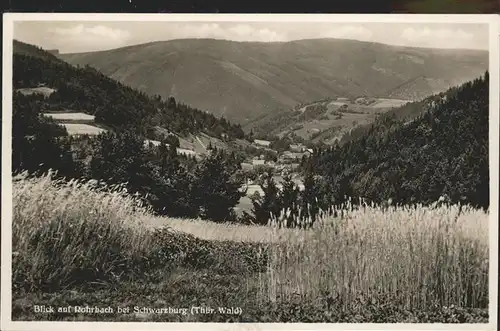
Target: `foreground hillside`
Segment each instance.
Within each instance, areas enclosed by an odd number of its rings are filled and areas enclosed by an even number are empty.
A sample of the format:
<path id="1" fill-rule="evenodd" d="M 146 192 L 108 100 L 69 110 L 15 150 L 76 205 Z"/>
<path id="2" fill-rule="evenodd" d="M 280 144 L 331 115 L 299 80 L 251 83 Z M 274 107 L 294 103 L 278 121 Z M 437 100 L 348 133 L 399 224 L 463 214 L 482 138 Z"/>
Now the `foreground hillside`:
<path id="1" fill-rule="evenodd" d="M 361 96 L 416 100 L 472 79 L 486 70 L 488 63 L 488 52 L 465 50 L 444 50 L 411 48 L 348 40 L 322 39 L 269 43 L 241 42 L 207 39 L 186 39 L 150 43 L 106 51 L 74 54 L 61 54 L 61 58 L 75 65 L 89 65 L 114 79 L 152 95 L 173 96 L 199 108 L 242 124 L 277 109 L 289 109 L 298 104 L 330 97 L 356 97 Z"/>
<path id="2" fill-rule="evenodd" d="M 488 322 L 488 214 L 467 207 L 460 212 L 456 206 L 430 208 L 421 206 L 381 209 L 370 207 L 350 211 L 345 218 L 324 218 L 309 230 L 278 229 L 270 227 L 219 225 L 198 221 L 154 217 L 136 200 L 120 191 L 97 190 L 89 183 L 55 181 L 48 176 L 31 178 L 16 176 L 13 186 L 12 320 L 18 320 L 220 322 L 295 322 L 392 323 L 396 322 L 483 323 Z M 53 313 L 35 313 L 33 305 L 71 308 Z M 167 227 L 171 224 L 179 231 L 146 227 L 152 220 Z M 200 313 L 191 307 L 212 308 L 212 313 Z M 199 237 L 183 233 L 183 228 L 192 233 L 199 233 Z M 91 309 L 107 309 L 102 313 L 92 313 Z M 211 235 L 205 230 L 215 228 Z"/>

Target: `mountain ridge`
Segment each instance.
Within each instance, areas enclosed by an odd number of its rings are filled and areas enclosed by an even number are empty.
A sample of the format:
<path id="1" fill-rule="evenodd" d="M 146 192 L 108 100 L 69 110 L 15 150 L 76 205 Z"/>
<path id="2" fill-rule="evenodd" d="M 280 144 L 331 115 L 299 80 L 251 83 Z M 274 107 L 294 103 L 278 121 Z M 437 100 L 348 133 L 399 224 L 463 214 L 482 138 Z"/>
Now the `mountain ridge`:
<path id="1" fill-rule="evenodd" d="M 243 124 L 263 114 L 279 109 L 293 107 L 308 100 L 317 100 L 328 97 L 353 96 L 387 97 L 417 100 L 475 78 L 488 68 L 488 52 L 468 49 L 439 49 L 398 46 L 344 39 L 322 38 L 283 42 L 242 42 L 204 38 L 152 42 L 95 52 L 58 54 L 60 58 L 74 65 L 88 65 L 121 82 L 151 95 L 172 96 L 219 116 L 223 115 L 231 121 Z M 424 75 L 415 86 L 404 87 L 405 83 Z M 388 91 L 403 86 L 391 95 Z"/>
<path id="2" fill-rule="evenodd" d="M 416 46 L 398 45 L 372 41 L 367 41 L 345 38 L 332 38 L 328 37 L 320 38 L 308 38 L 296 39 L 285 41 L 246 41 L 217 38 L 199 37 L 201 38 L 179 38 L 162 40 L 158 40 L 145 42 L 102 50 L 74 52 L 59 52 L 59 55 L 67 55 L 91 53 L 106 52 L 121 49 L 131 48 L 145 46 L 158 43 L 164 43 L 184 41 L 217 41 L 244 44 L 283 44 L 308 41 L 339 41 L 356 42 L 390 47 L 412 49 L 416 50 L 420 49 L 427 50 L 448 51 L 453 52 L 459 51 L 460 52 L 486 52 L 489 50 L 485 50 L 473 48 L 448 48 L 444 47 L 442 48 L 436 47 Z M 48 52 L 52 50 L 45 50 Z"/>

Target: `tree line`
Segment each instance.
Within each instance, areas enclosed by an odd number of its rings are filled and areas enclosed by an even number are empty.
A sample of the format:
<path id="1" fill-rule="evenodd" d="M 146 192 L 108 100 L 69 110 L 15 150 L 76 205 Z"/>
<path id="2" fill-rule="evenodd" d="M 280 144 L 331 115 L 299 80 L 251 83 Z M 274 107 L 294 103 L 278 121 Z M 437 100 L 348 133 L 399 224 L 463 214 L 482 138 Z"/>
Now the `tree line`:
<path id="1" fill-rule="evenodd" d="M 246 193 L 243 185 L 252 174 L 244 172 L 241 167 L 242 157 L 234 153 L 229 153 L 212 146 L 208 155 L 200 160 L 190 156 L 185 156 L 177 153 L 175 140 L 167 144 L 164 140 L 157 146 L 145 143 L 145 137 L 130 130 L 107 131 L 95 137 L 87 136 L 70 136 L 64 127 L 49 118 L 42 115 L 37 96 L 25 96 L 20 93 L 14 93 L 13 104 L 13 126 L 12 165 L 14 174 L 25 171 L 33 175 L 40 175 L 54 169 L 59 177 L 96 180 L 98 185 L 123 185 L 130 194 L 139 194 L 147 205 L 157 214 L 175 217 L 195 218 L 199 217 L 218 222 L 242 222 L 266 225 L 271 218 L 279 218 L 283 210 L 289 213 L 285 218 L 287 227 L 311 225 L 316 219 L 320 207 L 316 202 L 320 181 L 311 174 L 305 178 L 305 189 L 301 192 L 293 181 L 291 173 L 285 174 L 281 190 L 273 178 L 273 169 L 267 168 L 253 176 L 256 181 L 261 184 L 265 192 L 264 196 L 254 199 L 252 213 L 245 213 L 241 216 L 237 215 L 234 208 Z"/>
<path id="2" fill-rule="evenodd" d="M 202 133 L 228 140 L 245 137 L 241 126 L 178 102 L 173 97 L 163 100 L 157 96 L 150 97 L 143 93 L 121 84 L 90 67 L 74 67 L 41 49 L 24 43 L 14 42 L 13 73 L 13 89 L 37 87 L 41 84 L 56 90 L 48 97 L 38 94 L 27 95 L 14 91 L 13 98 L 13 124 L 12 167 L 14 173 L 26 171 L 34 175 L 44 173 L 51 169 L 57 170 L 58 176 L 69 178 L 94 179 L 107 184 L 125 184 L 128 192 L 140 194 L 156 213 L 162 215 L 205 218 L 220 222 L 235 220 L 234 207 L 245 192 L 239 192 L 243 181 L 240 156 L 213 148 L 209 155 L 201 160 L 178 154 L 179 140 L 172 132 L 180 135 Z M 42 115 L 46 111 L 58 111 L 62 110 L 79 111 L 95 115 L 96 123 L 109 131 L 96 137 L 80 136 L 70 136 L 64 126 L 59 125 L 53 120 Z M 160 146 L 149 146 L 143 142 L 147 139 L 161 141 Z"/>
<path id="3" fill-rule="evenodd" d="M 333 213 L 333 209 L 329 206 L 322 204 L 317 195 L 322 192 L 321 179 L 309 172 L 304 179 L 304 187 L 302 191 L 293 180 L 291 172 L 285 172 L 280 187 L 273 177 L 274 173 L 272 169 L 267 168 L 257 177 L 257 182 L 261 187 L 264 194 L 251 197 L 252 203 L 252 208 L 251 213 L 244 212 L 240 222 L 262 225 L 267 225 L 273 222 L 282 227 L 295 227 L 306 228 L 312 226 L 321 214 Z"/>

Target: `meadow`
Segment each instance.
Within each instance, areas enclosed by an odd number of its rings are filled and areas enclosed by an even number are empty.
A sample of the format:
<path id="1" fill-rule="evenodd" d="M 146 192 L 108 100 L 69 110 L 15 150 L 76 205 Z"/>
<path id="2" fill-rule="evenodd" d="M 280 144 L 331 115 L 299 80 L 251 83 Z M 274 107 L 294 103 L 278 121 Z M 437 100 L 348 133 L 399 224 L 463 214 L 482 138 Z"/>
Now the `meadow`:
<path id="1" fill-rule="evenodd" d="M 370 106 L 373 108 L 396 108 L 400 107 L 409 102 L 409 100 L 389 99 L 379 98 L 376 103 Z"/>
<path id="2" fill-rule="evenodd" d="M 50 117 L 54 119 L 54 120 L 63 121 L 67 120 L 78 121 L 88 121 L 92 122 L 95 120 L 95 116 L 80 112 L 59 112 L 55 113 L 43 113 L 44 116 Z"/>
<path id="3" fill-rule="evenodd" d="M 107 131 L 103 129 L 92 125 L 75 123 L 62 123 L 61 125 L 65 127 L 69 135 L 82 135 L 86 134 L 91 135 L 97 135 L 101 133 Z"/>
<path id="4" fill-rule="evenodd" d="M 50 95 L 56 91 L 57 90 L 47 87 L 38 87 L 34 88 L 23 88 L 16 90 L 19 92 L 25 95 L 29 95 L 38 94 L 44 95 L 45 97 L 49 97 Z"/>
<path id="5" fill-rule="evenodd" d="M 122 187 L 98 187 L 91 182 L 54 180 L 51 176 L 29 177 L 24 174 L 13 178 L 12 258 L 13 320 L 88 320 L 218 322 L 357 322 L 386 323 L 395 322 L 484 323 L 488 321 L 488 213 L 463 206 L 461 212 L 458 206 L 427 207 L 423 206 L 395 207 L 385 210 L 368 204 L 357 209 L 348 204 L 343 218 L 324 217 L 309 230 L 279 228 L 280 219 L 271 221 L 269 226 L 222 224 L 198 220 L 157 217 L 138 198 L 124 191 Z M 241 314 L 147 314 L 143 312 L 96 314 L 67 313 L 37 314 L 32 309 L 34 304 L 59 306 L 78 305 L 124 307 L 240 307 Z"/>

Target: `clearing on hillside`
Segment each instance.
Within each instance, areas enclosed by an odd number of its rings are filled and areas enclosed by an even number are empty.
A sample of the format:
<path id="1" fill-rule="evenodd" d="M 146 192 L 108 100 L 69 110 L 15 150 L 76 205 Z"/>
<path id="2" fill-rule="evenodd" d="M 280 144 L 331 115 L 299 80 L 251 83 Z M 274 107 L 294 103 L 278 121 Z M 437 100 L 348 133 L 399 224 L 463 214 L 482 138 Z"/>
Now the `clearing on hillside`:
<path id="1" fill-rule="evenodd" d="M 393 99 L 388 99 L 380 98 L 374 103 L 370 105 L 370 107 L 375 108 L 395 108 L 400 107 L 409 102 L 411 102 L 409 100 Z"/>
<path id="2" fill-rule="evenodd" d="M 196 156 L 199 154 L 195 152 L 195 151 L 187 149 L 181 148 L 177 148 L 176 150 L 178 154 L 180 154 L 188 156 Z M 150 143 L 154 145 L 154 146 L 158 146 L 162 143 L 159 141 L 146 139 L 144 143 L 145 143 L 146 146 L 150 144 Z M 165 144 L 168 146 L 169 146 L 169 144 Z"/>
<path id="3" fill-rule="evenodd" d="M 319 101 L 309 103 L 294 111 L 284 111 L 276 113 L 271 113 L 246 128 L 247 132 L 250 128 L 256 132 L 279 136 L 280 138 L 292 133 L 304 139 L 316 142 L 320 141 L 329 144 L 341 139 L 343 135 L 347 133 L 358 126 L 372 123 L 379 115 L 410 102 L 410 100 L 382 98 L 370 98 L 360 97 L 354 101 L 340 97 L 335 100 Z"/>
<path id="4" fill-rule="evenodd" d="M 49 97 L 50 95 L 56 91 L 57 90 L 47 87 L 37 87 L 35 88 L 21 88 L 16 90 L 24 95 L 42 94 L 46 97 Z"/>
<path id="5" fill-rule="evenodd" d="M 54 119 L 54 120 L 63 121 L 69 120 L 74 121 L 93 121 L 95 120 L 95 116 L 80 112 L 59 112 L 57 113 L 43 113 L 44 116 L 50 117 Z"/>
<path id="6" fill-rule="evenodd" d="M 106 130 L 95 126 L 86 124 L 67 123 L 63 123 L 60 125 L 63 125 L 67 130 L 69 135 L 97 135 L 101 133 L 106 132 Z"/>

